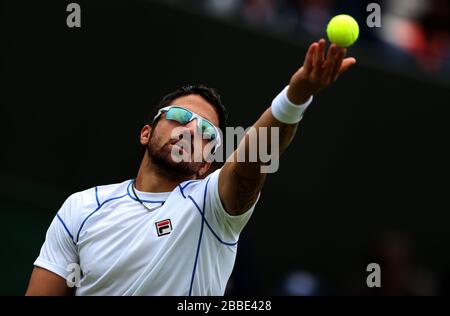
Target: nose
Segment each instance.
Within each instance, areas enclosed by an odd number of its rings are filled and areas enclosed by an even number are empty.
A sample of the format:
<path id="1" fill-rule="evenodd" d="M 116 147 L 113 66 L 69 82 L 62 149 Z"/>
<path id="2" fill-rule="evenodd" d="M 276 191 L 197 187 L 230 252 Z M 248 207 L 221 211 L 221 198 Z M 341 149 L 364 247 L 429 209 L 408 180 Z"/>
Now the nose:
<path id="1" fill-rule="evenodd" d="M 191 135 L 194 135 L 197 127 L 197 119 L 193 119 L 193 120 L 189 122 L 185 125 L 183 126 L 187 129 L 188 129 Z"/>

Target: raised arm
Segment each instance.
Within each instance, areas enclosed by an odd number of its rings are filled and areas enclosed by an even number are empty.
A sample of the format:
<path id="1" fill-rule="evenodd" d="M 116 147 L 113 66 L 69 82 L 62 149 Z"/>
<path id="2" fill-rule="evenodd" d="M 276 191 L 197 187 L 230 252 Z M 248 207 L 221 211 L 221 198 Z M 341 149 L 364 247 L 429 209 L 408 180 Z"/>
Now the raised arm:
<path id="1" fill-rule="evenodd" d="M 258 156 L 257 162 L 249 162 L 249 156 L 250 144 L 259 144 L 258 137 L 260 128 L 267 128 L 267 148 L 271 148 L 271 127 L 277 127 L 279 132 L 279 143 L 278 150 L 280 156 L 291 142 L 297 129 L 298 123 L 284 123 L 274 116 L 272 107 L 269 107 L 262 115 L 253 126 L 256 133 L 247 133 L 234 153 L 228 158 L 219 175 L 219 194 L 223 204 L 228 213 L 232 215 L 239 215 L 247 211 L 256 200 L 266 178 L 266 173 L 261 173 L 261 168 L 264 164 Z M 291 78 L 286 94 L 288 100 L 294 104 L 304 108 L 312 96 L 335 81 L 342 73 L 346 71 L 357 61 L 353 58 L 345 58 L 347 51 L 332 44 L 329 48 L 325 58 L 325 39 L 321 40 L 310 45 L 302 67 L 297 70 Z M 245 162 L 238 162 L 237 157 L 245 153 Z"/>

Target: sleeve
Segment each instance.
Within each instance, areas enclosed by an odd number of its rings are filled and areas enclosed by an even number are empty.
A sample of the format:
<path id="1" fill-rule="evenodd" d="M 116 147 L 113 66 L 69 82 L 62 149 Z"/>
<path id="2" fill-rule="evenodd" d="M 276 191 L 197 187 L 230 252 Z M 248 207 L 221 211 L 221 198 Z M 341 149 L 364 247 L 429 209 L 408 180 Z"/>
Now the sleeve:
<path id="1" fill-rule="evenodd" d="M 77 248 L 74 239 L 74 234 L 73 229 L 75 220 L 73 217 L 74 200 L 75 198 L 73 194 L 64 203 L 54 218 L 47 231 L 45 241 L 38 257 L 34 263 L 35 266 L 43 268 L 52 272 L 64 278 L 68 276 L 70 272 L 66 270 L 69 264 L 79 262 Z"/>
<path id="2" fill-rule="evenodd" d="M 219 181 L 220 168 L 210 175 L 207 187 L 206 209 L 211 211 L 205 215 L 214 225 L 221 233 L 220 235 L 225 236 L 228 240 L 237 241 L 241 232 L 249 220 L 258 201 L 261 194 L 259 194 L 254 204 L 243 214 L 235 216 L 229 214 L 225 209 L 219 195 Z"/>

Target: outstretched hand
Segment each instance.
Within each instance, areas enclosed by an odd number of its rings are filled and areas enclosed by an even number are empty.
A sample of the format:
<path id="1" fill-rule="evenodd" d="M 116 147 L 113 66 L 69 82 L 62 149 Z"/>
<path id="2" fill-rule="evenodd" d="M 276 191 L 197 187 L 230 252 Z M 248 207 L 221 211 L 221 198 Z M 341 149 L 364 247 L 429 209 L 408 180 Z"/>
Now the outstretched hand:
<path id="1" fill-rule="evenodd" d="M 305 58 L 304 64 L 291 78 L 287 95 L 290 101 L 296 104 L 304 104 L 310 97 L 331 84 L 336 81 L 338 77 L 356 63 L 356 59 L 352 57 L 346 58 L 347 49 L 338 47 L 334 44 L 330 45 L 325 59 L 325 49 L 326 41 L 322 38 L 319 42 L 315 42 L 310 46 Z"/>

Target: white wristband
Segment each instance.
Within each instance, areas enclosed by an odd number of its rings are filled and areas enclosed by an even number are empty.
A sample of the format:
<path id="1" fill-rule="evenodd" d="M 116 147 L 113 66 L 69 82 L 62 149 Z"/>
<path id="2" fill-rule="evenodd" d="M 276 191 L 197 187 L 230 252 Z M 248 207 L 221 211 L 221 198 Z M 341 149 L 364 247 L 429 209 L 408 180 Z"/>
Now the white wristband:
<path id="1" fill-rule="evenodd" d="M 271 110 L 274 117 L 279 121 L 286 124 L 295 124 L 300 122 L 307 107 L 311 104 L 313 100 L 313 96 L 311 96 L 309 100 L 305 103 L 300 105 L 296 105 L 289 100 L 287 96 L 287 91 L 289 87 L 288 85 L 283 91 L 278 94 L 272 102 Z"/>

